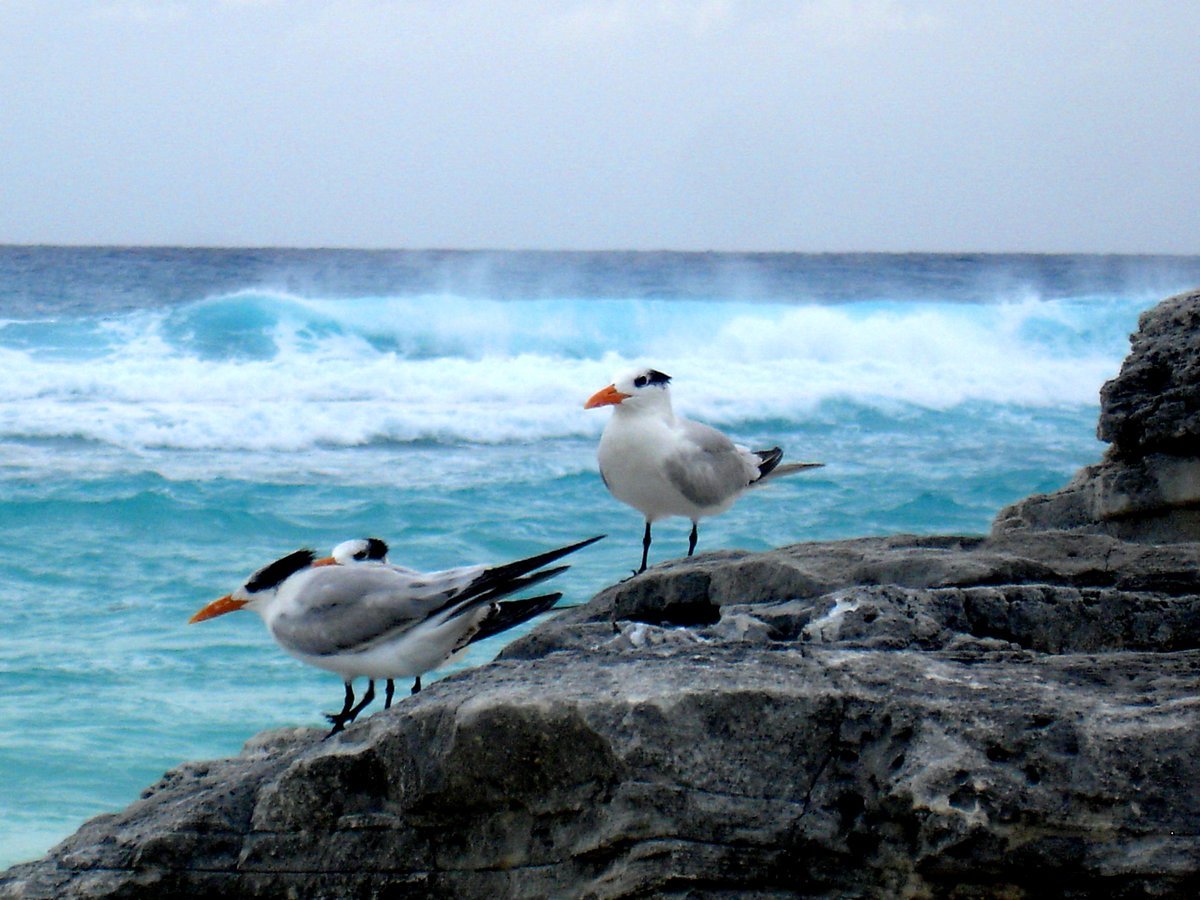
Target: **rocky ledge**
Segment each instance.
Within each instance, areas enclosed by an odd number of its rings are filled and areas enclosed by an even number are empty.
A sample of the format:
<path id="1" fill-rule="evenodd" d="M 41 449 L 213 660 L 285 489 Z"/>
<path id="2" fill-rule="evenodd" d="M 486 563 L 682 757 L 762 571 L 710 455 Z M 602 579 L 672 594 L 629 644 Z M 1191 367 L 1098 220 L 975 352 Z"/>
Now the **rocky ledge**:
<path id="1" fill-rule="evenodd" d="M 1093 505 L 1045 500 L 1004 514 L 990 537 L 897 536 L 799 545 L 759 554 L 723 551 L 656 567 L 553 619 L 507 649 L 497 662 L 443 681 L 325 742 L 316 728 L 260 734 L 236 758 L 189 764 L 169 772 L 128 809 L 91 820 L 42 860 L 0 873 L 0 897 L 492 897 L 1198 896 L 1200 887 L 1200 543 L 1149 543 L 1190 520 L 1187 489 L 1170 494 L 1156 474 L 1159 496 L 1184 500 L 1114 519 L 1094 516 L 1095 488 L 1080 488 Z M 1163 376 L 1199 359 L 1195 295 L 1166 303 L 1161 314 L 1186 325 L 1193 351 L 1141 378 L 1157 405 L 1184 419 L 1176 428 L 1129 400 L 1105 465 L 1142 465 L 1155 453 L 1190 466 L 1196 397 Z M 1115 414 L 1119 392 L 1109 384 L 1105 414 Z"/>

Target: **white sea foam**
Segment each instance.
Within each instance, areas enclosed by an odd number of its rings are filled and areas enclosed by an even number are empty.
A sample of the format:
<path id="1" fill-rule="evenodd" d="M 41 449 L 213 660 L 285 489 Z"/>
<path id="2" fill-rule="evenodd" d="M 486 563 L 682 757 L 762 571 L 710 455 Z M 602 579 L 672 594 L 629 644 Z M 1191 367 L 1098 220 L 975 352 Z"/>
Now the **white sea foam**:
<path id="1" fill-rule="evenodd" d="M 213 299 L 167 312 L 144 312 L 91 324 L 89 341 L 72 347 L 51 335 L 45 346 L 0 341 L 0 437 L 11 439 L 75 438 L 128 449 L 288 451 L 422 441 L 500 443 L 595 435 L 606 417 L 580 409 L 584 398 L 629 364 L 649 362 L 674 376 L 678 410 L 721 425 L 763 420 L 804 421 L 825 401 L 843 401 L 886 409 L 908 406 L 945 410 L 967 402 L 1040 407 L 1093 405 L 1100 385 L 1116 372 L 1138 306 L 1036 301 L 989 305 L 878 302 L 827 306 L 684 301 L 542 301 L 494 302 L 451 298 L 390 298 L 354 301 L 321 301 L 257 294 Z"/>

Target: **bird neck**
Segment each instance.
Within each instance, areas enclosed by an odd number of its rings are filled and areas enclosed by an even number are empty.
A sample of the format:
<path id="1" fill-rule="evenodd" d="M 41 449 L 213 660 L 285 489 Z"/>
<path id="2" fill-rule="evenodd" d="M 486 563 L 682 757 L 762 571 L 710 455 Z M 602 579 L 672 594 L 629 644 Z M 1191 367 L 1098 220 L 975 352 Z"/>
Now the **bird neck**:
<path id="1" fill-rule="evenodd" d="M 615 414 L 626 417 L 649 417 L 659 419 L 669 424 L 674 422 L 675 417 L 673 411 L 670 396 L 664 392 L 661 396 L 654 396 L 650 395 L 641 397 L 636 405 L 630 405 L 626 403 L 618 404 L 615 408 Z"/>

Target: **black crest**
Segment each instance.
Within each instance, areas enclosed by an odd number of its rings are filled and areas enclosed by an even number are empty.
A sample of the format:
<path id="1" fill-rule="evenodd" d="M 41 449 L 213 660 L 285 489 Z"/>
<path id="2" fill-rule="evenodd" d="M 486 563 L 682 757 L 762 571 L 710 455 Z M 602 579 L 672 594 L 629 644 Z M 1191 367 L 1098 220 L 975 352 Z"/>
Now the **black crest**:
<path id="1" fill-rule="evenodd" d="M 381 561 L 385 559 L 389 551 L 387 543 L 380 539 L 374 537 L 365 539 L 365 548 L 354 554 L 354 559 L 361 561 L 371 560 L 372 561 Z"/>
<path id="2" fill-rule="evenodd" d="M 310 566 L 314 562 L 316 555 L 313 551 L 306 549 L 293 552 L 275 561 L 255 572 L 246 584 L 245 589 L 249 594 L 276 587 L 289 577 L 299 571 Z"/>
<path id="3" fill-rule="evenodd" d="M 648 385 L 668 385 L 672 377 L 657 370 L 651 369 L 635 378 L 634 383 L 635 387 L 644 387 Z"/>

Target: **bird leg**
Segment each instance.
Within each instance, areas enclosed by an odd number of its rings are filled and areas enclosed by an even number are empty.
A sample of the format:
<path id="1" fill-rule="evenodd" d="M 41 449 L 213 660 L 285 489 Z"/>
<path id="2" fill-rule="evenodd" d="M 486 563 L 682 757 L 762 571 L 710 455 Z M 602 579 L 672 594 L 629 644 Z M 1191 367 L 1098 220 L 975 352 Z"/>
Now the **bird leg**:
<path id="1" fill-rule="evenodd" d="M 326 718 L 334 725 L 331 731 L 326 735 L 326 739 L 344 730 L 345 726 L 353 722 L 357 716 L 374 698 L 374 680 L 369 680 L 367 690 L 357 705 L 354 705 L 354 695 L 351 682 L 345 682 L 345 701 L 342 710 L 336 714 L 326 714 Z"/>
<path id="2" fill-rule="evenodd" d="M 368 688 L 358 704 L 349 711 L 348 716 L 347 723 L 352 723 L 358 715 L 375 697 L 374 680 L 372 679 L 368 681 Z"/>
<path id="3" fill-rule="evenodd" d="M 689 546 L 687 556 L 692 558 L 697 543 L 698 535 L 697 528 L 697 524 L 694 520 L 692 526 L 689 538 Z"/>
<path id="4" fill-rule="evenodd" d="M 421 679 L 419 675 L 417 675 L 410 693 L 414 695 L 420 692 L 422 688 L 421 683 Z"/>
<path id="5" fill-rule="evenodd" d="M 333 714 L 325 714 L 325 717 L 333 724 L 333 728 L 327 736 L 327 738 L 343 730 L 346 723 L 352 720 L 351 711 L 354 701 L 354 694 L 351 681 L 344 682 L 345 692 L 345 696 L 343 708 L 339 713 Z"/>
<path id="6" fill-rule="evenodd" d="M 384 708 L 389 710 L 392 703 L 395 687 L 394 680 L 389 678 L 386 683 L 385 704 Z"/>
<path id="7" fill-rule="evenodd" d="M 643 545 L 643 551 L 640 568 L 634 574 L 640 574 L 647 569 L 648 552 L 651 545 L 651 523 L 647 520 L 642 543 Z"/>

